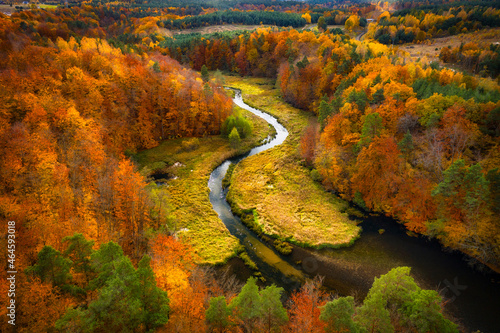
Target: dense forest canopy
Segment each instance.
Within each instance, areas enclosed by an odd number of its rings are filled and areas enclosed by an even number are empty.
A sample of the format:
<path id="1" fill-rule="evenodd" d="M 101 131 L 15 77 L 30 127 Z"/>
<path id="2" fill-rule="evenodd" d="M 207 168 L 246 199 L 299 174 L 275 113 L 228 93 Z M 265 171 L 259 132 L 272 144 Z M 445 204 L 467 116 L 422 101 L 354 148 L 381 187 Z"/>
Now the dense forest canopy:
<path id="1" fill-rule="evenodd" d="M 138 0 L 130 2 L 132 6 L 156 7 L 160 8 L 164 7 L 179 8 L 215 8 L 219 9 L 244 8 L 245 6 L 260 7 L 274 7 L 287 8 L 304 5 L 304 1 L 291 1 L 269 0 L 259 1 L 261 0 L 194 0 L 182 1 L 174 0 L 164 1 L 160 0 L 146 1 Z M 114 3 L 111 1 L 96 1 L 96 4 L 100 3 L 104 4 L 109 3 Z"/>
<path id="2" fill-rule="evenodd" d="M 392 332 L 400 328 L 416 331 L 455 332 L 458 327 L 442 315 L 442 298 L 435 292 L 419 288 L 409 274 L 409 268 L 395 269 L 376 281 L 362 304 L 355 304 L 352 297 L 331 298 L 313 281 L 292 293 L 284 308 L 281 298 L 283 289 L 273 286 L 259 288 L 252 277 L 243 287 L 196 264 L 204 260 L 190 242 L 183 242 L 158 221 L 172 198 L 162 197 L 130 157 L 169 139 L 248 136 L 251 131 L 227 126 L 231 121 L 249 129 L 250 125 L 233 113 L 233 104 L 219 79 L 211 79 L 207 70 L 274 79 L 284 101 L 307 112 L 316 119 L 301 138 L 299 163 L 306 165 L 323 188 L 355 204 L 360 210 L 394 217 L 412 233 L 438 239 L 444 247 L 460 251 L 498 271 L 500 266 L 500 45 L 471 42 L 441 48 L 438 63 L 423 58 L 408 62 L 397 44 L 430 42 L 433 38 L 474 33 L 500 24 L 499 1 L 448 2 L 411 1 L 366 3 L 362 1 L 211 1 L 178 2 L 86 3 L 53 9 L 19 10 L 9 16 L 0 13 L 0 199 L 0 217 L 16 223 L 16 254 L 19 331 L 84 329 L 98 332 L 106 329 L 142 331 L 245 330 L 299 332 L 305 325 L 318 332 L 377 330 Z M 215 25 L 257 25 L 255 30 L 173 35 L 172 31 Z M 196 138 L 179 146 L 179 153 L 190 151 L 200 143 Z M 7 257 L 7 237 L 2 237 L 0 252 Z M 2 283 L 1 300 L 7 302 L 8 287 Z M 363 41 L 352 37 L 365 31 Z M 446 67 L 453 64 L 469 72 Z M 368 13 L 377 16 L 368 22 Z"/>
<path id="3" fill-rule="evenodd" d="M 198 16 L 193 16 L 178 20 L 162 21 L 164 28 L 177 29 L 196 28 L 201 26 L 220 25 L 225 23 L 232 24 L 243 24 L 256 25 L 260 24 L 282 26 L 290 26 L 295 28 L 302 27 L 306 24 L 306 20 L 298 14 L 292 13 L 286 13 L 262 11 L 251 11 L 247 12 L 233 11 L 217 11 L 209 14 Z"/>

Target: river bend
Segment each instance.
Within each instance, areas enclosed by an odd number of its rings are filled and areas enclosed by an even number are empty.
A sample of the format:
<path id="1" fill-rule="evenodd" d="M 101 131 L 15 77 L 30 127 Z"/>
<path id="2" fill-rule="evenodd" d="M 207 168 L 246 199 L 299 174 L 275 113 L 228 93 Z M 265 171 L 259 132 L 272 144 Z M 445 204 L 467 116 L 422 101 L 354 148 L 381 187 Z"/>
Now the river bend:
<path id="1" fill-rule="evenodd" d="M 235 216 L 226 200 L 226 191 L 222 189 L 222 181 L 231 163 L 237 164 L 243 159 L 279 145 L 284 142 L 289 132 L 273 117 L 244 103 L 238 89 L 233 100 L 235 104 L 264 119 L 276 129 L 276 135 L 273 139 L 269 138 L 264 144 L 253 149 L 249 153 L 226 160 L 212 172 L 208 185 L 210 189 L 210 200 L 215 210 L 232 235 L 238 238 L 252 260 L 256 263 L 267 282 L 292 290 L 300 286 L 306 278 L 320 275 L 324 277 L 324 285 L 342 295 L 354 295 L 359 301 L 364 298 L 375 278 L 395 267 L 402 266 L 412 266 L 412 275 L 422 288 L 438 290 L 447 303 L 446 309 L 451 314 L 470 331 L 480 330 L 484 333 L 500 332 L 500 276 L 485 267 L 471 267 L 464 259 L 462 254 L 446 252 L 439 243 L 423 237 L 411 237 L 407 235 L 405 228 L 392 219 L 383 217 L 367 217 L 360 225 L 363 229 L 359 240 L 351 247 L 340 249 L 329 249 L 317 250 L 295 247 L 290 256 L 282 256 L 263 242 Z"/>

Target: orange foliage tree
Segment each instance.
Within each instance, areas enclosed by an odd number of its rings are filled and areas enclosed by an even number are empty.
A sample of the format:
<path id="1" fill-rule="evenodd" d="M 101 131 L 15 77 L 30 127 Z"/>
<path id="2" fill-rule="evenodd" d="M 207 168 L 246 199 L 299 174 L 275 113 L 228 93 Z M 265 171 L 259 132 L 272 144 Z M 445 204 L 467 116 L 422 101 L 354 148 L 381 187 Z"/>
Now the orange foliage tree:
<path id="1" fill-rule="evenodd" d="M 356 169 L 352 179 L 353 186 L 353 191 L 359 191 L 367 207 L 376 211 L 385 211 L 384 207 L 389 204 L 390 200 L 398 190 L 403 180 L 402 175 L 402 161 L 399 150 L 396 143 L 392 137 L 383 136 L 381 137 L 375 137 L 370 145 L 362 150 L 357 158 Z"/>
<path id="2" fill-rule="evenodd" d="M 304 284 L 299 291 L 294 292 L 290 297 L 288 307 L 289 322 L 286 327 L 286 332 L 324 332 L 325 323 L 319 319 L 321 312 L 320 307 L 326 305 L 326 294 L 320 290 L 321 284 L 321 280 L 315 279 Z"/>
<path id="3" fill-rule="evenodd" d="M 203 272 L 196 269 L 194 262 L 196 256 L 190 246 L 177 241 L 173 237 L 160 234 L 151 241 L 152 263 L 152 267 L 155 273 L 158 286 L 169 293 L 171 300 L 170 306 L 171 310 L 169 321 L 165 329 L 166 332 L 191 332 L 204 329 L 205 325 L 205 312 L 208 306 L 209 294 L 209 290 Z"/>

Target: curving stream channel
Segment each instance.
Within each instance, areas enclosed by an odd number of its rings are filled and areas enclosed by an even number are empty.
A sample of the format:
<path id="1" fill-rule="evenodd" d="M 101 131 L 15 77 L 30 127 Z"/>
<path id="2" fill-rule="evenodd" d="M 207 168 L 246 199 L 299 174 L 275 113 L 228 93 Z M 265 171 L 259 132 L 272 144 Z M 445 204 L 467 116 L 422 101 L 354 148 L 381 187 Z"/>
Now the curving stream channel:
<path id="1" fill-rule="evenodd" d="M 383 217 L 367 217 L 360 225 L 363 230 L 360 237 L 353 246 L 341 249 L 328 249 L 318 250 L 295 247 L 291 255 L 283 256 L 270 247 L 244 225 L 238 217 L 233 214 L 226 200 L 226 191 L 222 189 L 222 181 L 231 163 L 235 164 L 248 157 L 282 144 L 288 135 L 288 131 L 273 117 L 244 103 L 240 91 L 235 91 L 234 103 L 264 119 L 276 129 L 275 138 L 243 155 L 226 160 L 212 172 L 208 185 L 210 189 L 210 200 L 215 210 L 232 235 L 238 238 L 252 260 L 256 263 L 267 282 L 292 290 L 300 286 L 305 279 L 318 275 L 323 276 L 326 287 L 342 295 L 354 295 L 360 302 L 365 297 L 375 277 L 379 276 L 398 266 L 412 266 L 412 275 L 422 288 L 438 290 L 446 301 L 446 310 L 450 314 L 469 331 L 479 330 L 485 333 L 500 332 L 500 275 L 482 266 L 471 267 L 461 254 L 447 252 L 435 241 L 430 241 L 425 238 L 408 236 L 402 226 L 392 219 Z M 384 229 L 383 234 L 379 233 L 379 229 Z"/>
<path id="2" fill-rule="evenodd" d="M 247 110 L 264 119 L 275 128 L 276 134 L 272 140 L 269 136 L 265 141 L 268 143 L 254 148 L 245 154 L 226 160 L 211 173 L 208 185 L 210 192 L 209 196 L 211 204 L 218 215 L 233 236 L 236 236 L 245 247 L 250 257 L 259 266 L 259 270 L 265 274 L 266 279 L 279 285 L 282 285 L 282 281 L 289 280 L 298 283 L 304 280 L 304 276 L 302 272 L 288 262 L 278 253 L 266 245 L 259 239 L 257 235 L 244 226 L 240 219 L 232 213 L 231 208 L 226 199 L 227 192 L 222 187 L 222 181 L 225 176 L 230 164 L 237 164 L 243 159 L 282 144 L 288 135 L 288 131 L 273 117 L 244 103 L 241 96 L 241 91 L 235 89 L 235 96 L 233 100 L 235 104 Z"/>

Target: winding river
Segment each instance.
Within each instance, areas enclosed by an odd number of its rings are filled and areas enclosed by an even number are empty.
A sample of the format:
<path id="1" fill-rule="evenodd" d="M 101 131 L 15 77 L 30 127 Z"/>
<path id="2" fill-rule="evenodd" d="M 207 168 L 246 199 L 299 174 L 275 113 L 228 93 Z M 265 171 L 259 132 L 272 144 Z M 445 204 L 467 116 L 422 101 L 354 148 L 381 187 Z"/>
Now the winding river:
<path id="1" fill-rule="evenodd" d="M 226 191 L 222 189 L 222 181 L 231 163 L 235 164 L 248 157 L 281 144 L 288 135 L 287 130 L 273 117 L 244 103 L 240 92 L 236 91 L 234 103 L 264 119 L 276 129 L 276 136 L 262 145 L 253 149 L 249 153 L 226 160 L 212 172 L 208 185 L 210 189 L 210 200 L 215 210 L 232 235 L 236 236 L 245 247 L 251 259 L 256 263 L 267 282 L 292 290 L 300 286 L 305 279 L 318 275 L 323 276 L 325 286 L 342 295 L 354 295 L 358 300 L 362 300 L 376 277 L 386 273 L 392 268 L 400 266 L 412 266 L 412 274 L 422 288 L 438 290 L 446 301 L 446 310 L 450 314 L 469 331 L 480 330 L 484 333 L 500 332 L 500 276 L 481 266 L 471 267 L 460 254 L 447 252 L 435 241 L 430 241 L 423 237 L 409 237 L 403 227 L 393 219 L 382 217 L 367 217 L 360 225 L 363 230 L 359 239 L 350 248 L 315 250 L 295 247 L 291 255 L 282 256 L 241 223 L 239 218 L 233 214 L 226 200 Z M 379 233 L 379 229 L 385 229 L 384 233 Z"/>
<path id="2" fill-rule="evenodd" d="M 214 209 L 217 213 L 232 235 L 236 236 L 245 247 L 252 260 L 256 262 L 261 272 L 265 273 L 266 279 L 278 285 L 282 285 L 282 281 L 289 280 L 299 284 L 305 277 L 302 272 L 287 261 L 277 252 L 267 246 L 251 231 L 244 225 L 239 218 L 232 213 L 230 206 L 226 200 L 226 196 L 227 192 L 222 188 L 222 181 L 231 163 L 236 164 L 248 157 L 276 146 L 284 142 L 289 132 L 273 117 L 261 111 L 249 106 L 243 102 L 240 91 L 236 90 L 233 100 L 235 104 L 251 112 L 265 120 L 274 127 L 276 134 L 272 140 L 269 136 L 263 145 L 254 148 L 247 153 L 227 160 L 225 161 L 211 173 L 208 185 L 210 189 L 209 199 Z"/>

